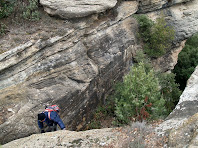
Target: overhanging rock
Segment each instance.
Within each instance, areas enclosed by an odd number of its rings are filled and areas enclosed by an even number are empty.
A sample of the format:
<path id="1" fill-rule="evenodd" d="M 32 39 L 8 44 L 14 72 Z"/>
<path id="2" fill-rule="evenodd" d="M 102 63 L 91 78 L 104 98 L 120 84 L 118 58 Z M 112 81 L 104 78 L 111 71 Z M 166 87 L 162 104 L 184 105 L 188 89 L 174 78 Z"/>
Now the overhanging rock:
<path id="1" fill-rule="evenodd" d="M 72 18 L 83 17 L 87 16 L 91 14 L 102 12 L 108 9 L 112 8 L 116 5 L 117 1 L 118 0 L 40 0 L 41 5 L 43 5 L 46 12 L 51 15 L 55 15 L 60 16 L 60 17 L 65 19 Z"/>

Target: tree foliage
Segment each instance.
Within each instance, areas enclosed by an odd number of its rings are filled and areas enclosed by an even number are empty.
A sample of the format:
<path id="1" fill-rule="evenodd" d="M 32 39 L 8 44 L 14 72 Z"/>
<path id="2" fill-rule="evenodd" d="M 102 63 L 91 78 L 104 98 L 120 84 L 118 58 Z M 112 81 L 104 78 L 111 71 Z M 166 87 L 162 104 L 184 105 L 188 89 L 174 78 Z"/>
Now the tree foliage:
<path id="1" fill-rule="evenodd" d="M 180 89 L 179 88 L 179 84 L 175 82 L 175 74 L 171 73 L 159 73 L 157 74 L 159 79 L 161 89 L 160 87 L 160 90 L 161 94 L 165 101 L 165 106 L 167 110 L 167 115 L 174 109 L 179 100 L 181 93 L 182 93 Z"/>
<path id="2" fill-rule="evenodd" d="M 181 90 L 179 88 L 180 85 L 175 81 L 175 74 L 171 73 L 169 73 L 155 72 L 155 76 L 157 77 L 159 81 L 160 87 L 161 96 L 164 98 L 165 102 L 165 106 L 167 110 L 167 115 L 173 110 L 175 106 L 178 102 L 181 94 Z M 145 66 L 145 68 L 147 72 L 152 69 L 152 65 L 150 60 L 146 54 L 145 55 L 142 51 L 138 51 L 136 56 L 135 59 L 136 63 L 143 62 Z"/>
<path id="3" fill-rule="evenodd" d="M 1 0 L 0 3 L 0 19 L 7 17 L 13 12 L 13 7 L 14 3 L 11 1 Z"/>
<path id="4" fill-rule="evenodd" d="M 38 20 L 39 18 L 38 5 L 38 1 L 36 0 L 1 0 L 0 3 L 0 19 L 8 17 L 12 15 L 14 15 L 15 19 L 17 18 L 21 18 L 30 20 L 35 21 L 33 20 Z"/>
<path id="5" fill-rule="evenodd" d="M 129 73 L 124 78 L 123 83 L 119 83 L 116 87 L 115 92 L 115 114 L 119 123 L 122 124 L 127 124 L 130 120 L 130 118 L 134 116 L 138 118 L 141 117 L 141 120 L 144 115 L 148 116 L 152 118 L 163 115 L 163 114 L 166 110 L 164 106 L 165 102 L 165 100 L 161 97 L 159 88 L 159 84 L 158 80 L 155 76 L 153 70 L 150 70 L 147 74 L 143 63 L 142 62 L 137 65 L 137 66 L 133 67 Z"/>
<path id="6" fill-rule="evenodd" d="M 188 39 L 185 46 L 179 54 L 178 59 L 178 61 L 173 71 L 176 75 L 176 82 L 180 84 L 180 89 L 183 90 L 185 89 L 186 83 L 189 78 L 194 71 L 195 68 L 198 64 L 198 34 L 195 34 L 195 35 Z"/>
<path id="7" fill-rule="evenodd" d="M 172 27 L 167 25 L 167 24 L 164 17 L 157 18 L 155 23 L 146 16 L 145 15 L 141 15 L 136 17 L 139 24 L 139 33 L 144 43 L 144 47 L 145 53 L 146 53 L 151 57 L 159 57 L 163 55 L 170 49 L 172 41 L 174 40 L 174 31 Z"/>
<path id="8" fill-rule="evenodd" d="M 1 21 L 0 28 L 0 35 L 4 35 L 10 29 L 7 27 L 9 24 L 9 23 L 18 24 L 23 24 L 28 21 L 38 21 L 40 18 L 40 14 L 38 8 L 38 0 L 0 0 L 0 20 L 4 19 L 5 20 L 3 24 Z M 5 19 L 9 20 L 10 21 L 6 21 L 7 20 Z M 7 22 L 7 24 L 5 23 L 6 22 Z"/>

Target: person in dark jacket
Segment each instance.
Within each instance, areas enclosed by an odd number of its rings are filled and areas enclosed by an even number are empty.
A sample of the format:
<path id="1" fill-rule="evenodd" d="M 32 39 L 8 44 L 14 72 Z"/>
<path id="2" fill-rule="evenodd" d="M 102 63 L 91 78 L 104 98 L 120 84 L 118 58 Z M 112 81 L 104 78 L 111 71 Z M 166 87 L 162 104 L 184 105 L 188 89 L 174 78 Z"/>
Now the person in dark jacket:
<path id="1" fill-rule="evenodd" d="M 57 123 L 61 129 L 61 130 L 65 130 L 65 126 L 63 122 L 60 118 L 57 112 L 56 111 L 52 111 L 50 112 L 43 112 L 39 114 L 38 115 L 38 125 L 41 131 L 41 133 L 42 133 L 46 132 L 44 131 L 44 127 L 43 123 L 45 122 L 47 124 L 48 128 L 46 131 L 47 132 L 51 132 L 52 130 L 56 131 L 57 129 Z"/>

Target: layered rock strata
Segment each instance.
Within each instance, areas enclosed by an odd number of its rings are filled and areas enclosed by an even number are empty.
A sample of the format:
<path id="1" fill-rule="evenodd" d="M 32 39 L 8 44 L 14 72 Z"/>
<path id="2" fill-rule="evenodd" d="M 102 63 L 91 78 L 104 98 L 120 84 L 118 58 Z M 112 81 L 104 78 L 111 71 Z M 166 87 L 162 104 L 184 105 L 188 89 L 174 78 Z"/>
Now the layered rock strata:
<path id="1" fill-rule="evenodd" d="M 124 72 L 128 70 L 131 64 L 132 51 L 136 49 L 136 40 L 135 33 L 137 29 L 136 20 L 130 16 L 137 10 L 137 2 L 126 2 L 118 9 L 122 10 L 115 19 L 107 18 L 103 21 L 96 20 L 88 27 L 83 20 L 76 30 L 70 28 L 64 36 L 57 36 L 46 40 L 30 41 L 23 45 L 10 50 L 0 55 L 0 97 L 1 109 L 0 141 L 3 143 L 38 132 L 37 129 L 37 113 L 43 111 L 45 105 L 50 104 L 58 104 L 61 109 L 61 116 L 68 129 L 79 129 L 83 127 L 89 119 L 91 112 L 105 97 L 115 81 L 121 78 Z"/>
<path id="2" fill-rule="evenodd" d="M 158 10 L 161 9 L 169 7 L 177 4 L 184 3 L 191 1 L 194 1 L 192 0 L 139 0 L 139 4 L 138 13 L 145 13 Z"/>
<path id="3" fill-rule="evenodd" d="M 22 45 L 8 51 L 0 55 L 0 142 L 5 143 L 18 138 L 27 136 L 32 134 L 38 132 L 37 125 L 37 113 L 43 111 L 45 105 L 52 104 L 58 104 L 61 109 L 61 116 L 68 129 L 81 129 L 89 119 L 92 110 L 96 107 L 99 102 L 104 101 L 111 88 L 115 81 L 121 78 L 126 71 L 128 71 L 131 64 L 133 55 L 139 46 L 136 41 L 136 34 L 138 29 L 138 25 L 132 15 L 138 11 L 138 2 L 134 1 L 127 1 L 117 8 L 118 13 L 117 16 L 105 16 L 101 19 L 97 17 L 88 24 L 90 18 L 78 20 L 78 22 L 73 24 L 74 28 L 68 28 L 63 35 L 56 36 L 49 39 L 32 40 Z M 175 45 L 186 39 L 198 31 L 197 22 L 198 11 L 196 10 L 198 2 L 194 0 L 185 4 L 177 5 L 163 10 L 166 18 L 173 26 L 176 32 L 176 38 Z M 159 11 L 148 15 L 153 19 L 162 12 Z"/>

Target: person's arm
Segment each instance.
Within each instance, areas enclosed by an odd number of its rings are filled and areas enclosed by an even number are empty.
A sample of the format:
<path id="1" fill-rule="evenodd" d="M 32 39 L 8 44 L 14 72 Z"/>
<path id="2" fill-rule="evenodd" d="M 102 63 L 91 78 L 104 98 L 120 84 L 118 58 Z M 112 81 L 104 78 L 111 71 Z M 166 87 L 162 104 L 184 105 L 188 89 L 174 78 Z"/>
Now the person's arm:
<path id="1" fill-rule="evenodd" d="M 39 132 L 44 133 L 45 132 L 43 128 L 43 122 L 40 122 L 38 119 L 38 125 L 41 131 Z"/>
<path id="2" fill-rule="evenodd" d="M 65 126 L 63 122 L 60 118 L 58 114 L 56 112 L 52 111 L 50 115 L 51 120 L 52 120 L 58 124 L 62 130 L 65 130 Z"/>

